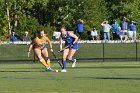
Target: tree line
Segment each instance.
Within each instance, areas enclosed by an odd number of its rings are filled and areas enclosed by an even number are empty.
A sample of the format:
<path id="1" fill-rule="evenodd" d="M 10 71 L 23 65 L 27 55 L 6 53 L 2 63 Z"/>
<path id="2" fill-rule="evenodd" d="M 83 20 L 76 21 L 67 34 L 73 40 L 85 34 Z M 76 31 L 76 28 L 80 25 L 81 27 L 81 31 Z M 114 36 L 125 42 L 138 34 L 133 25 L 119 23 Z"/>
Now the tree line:
<path id="1" fill-rule="evenodd" d="M 76 28 L 77 20 L 79 19 L 83 19 L 84 21 L 85 33 L 84 38 L 87 39 L 87 35 L 86 33 L 91 30 L 94 25 L 97 29 L 101 29 L 101 25 L 102 21 L 107 20 L 112 24 L 113 20 L 118 20 L 116 21 L 121 22 L 121 20 L 124 16 L 130 19 L 130 20 L 134 20 L 138 22 L 138 23 L 139 25 L 140 18 L 140 0 L 0 0 L 0 40 L 8 40 L 9 37 L 11 33 L 11 31 L 14 31 L 18 33 L 20 37 L 19 38 L 20 40 L 26 30 L 27 31 L 29 32 L 31 37 L 34 37 L 36 31 L 41 30 L 39 29 L 44 29 L 49 37 L 51 37 L 53 33 L 53 31 L 58 31 L 59 29 L 59 25 L 60 23 L 64 23 L 67 27 L 67 29 L 75 32 L 76 34 Z M 140 34 L 139 30 L 140 26 L 138 25 L 137 26 L 137 34 L 138 38 L 140 38 Z"/>

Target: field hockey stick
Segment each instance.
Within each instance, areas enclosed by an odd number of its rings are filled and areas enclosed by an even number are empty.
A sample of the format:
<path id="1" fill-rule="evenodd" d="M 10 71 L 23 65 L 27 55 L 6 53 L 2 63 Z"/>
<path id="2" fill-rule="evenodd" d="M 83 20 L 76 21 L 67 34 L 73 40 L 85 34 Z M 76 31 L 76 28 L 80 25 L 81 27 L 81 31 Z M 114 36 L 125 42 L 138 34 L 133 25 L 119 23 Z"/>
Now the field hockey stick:
<path id="1" fill-rule="evenodd" d="M 69 45 L 65 47 L 60 51 L 57 52 L 61 53 L 66 49 L 72 46 L 72 44 L 69 44 Z"/>
<path id="2" fill-rule="evenodd" d="M 57 61 L 57 62 L 62 69 L 62 66 L 60 62 L 56 56 L 56 55 L 53 51 L 52 53 L 54 57 Z"/>
<path id="3" fill-rule="evenodd" d="M 30 51 L 28 51 L 28 55 L 26 56 L 30 57 Z"/>

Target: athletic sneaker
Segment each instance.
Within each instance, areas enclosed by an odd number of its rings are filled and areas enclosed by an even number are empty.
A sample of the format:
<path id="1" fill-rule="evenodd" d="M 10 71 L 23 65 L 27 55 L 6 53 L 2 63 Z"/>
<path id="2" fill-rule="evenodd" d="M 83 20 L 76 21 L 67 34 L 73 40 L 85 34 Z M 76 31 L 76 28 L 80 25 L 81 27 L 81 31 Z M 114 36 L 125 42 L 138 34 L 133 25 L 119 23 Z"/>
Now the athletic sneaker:
<path id="1" fill-rule="evenodd" d="M 49 67 L 45 67 L 45 70 L 48 71 L 49 71 Z"/>
<path id="2" fill-rule="evenodd" d="M 51 68 L 50 68 L 47 70 L 54 72 L 55 70 Z"/>
<path id="3" fill-rule="evenodd" d="M 67 72 L 66 69 L 62 69 L 61 72 Z"/>
<path id="4" fill-rule="evenodd" d="M 52 68 L 46 67 L 45 66 L 45 70 L 48 71 L 54 71 Z"/>
<path id="5" fill-rule="evenodd" d="M 74 59 L 74 62 L 72 64 L 72 68 L 74 68 L 76 64 L 76 59 Z"/>

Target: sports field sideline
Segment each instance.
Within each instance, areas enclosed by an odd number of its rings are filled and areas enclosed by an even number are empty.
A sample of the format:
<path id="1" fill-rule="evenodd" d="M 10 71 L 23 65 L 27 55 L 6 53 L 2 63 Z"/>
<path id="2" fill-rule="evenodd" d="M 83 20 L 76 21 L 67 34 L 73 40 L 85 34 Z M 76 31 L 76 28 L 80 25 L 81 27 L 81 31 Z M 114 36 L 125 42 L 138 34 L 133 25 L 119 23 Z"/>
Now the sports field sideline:
<path id="1" fill-rule="evenodd" d="M 71 65 L 72 64 L 68 63 L 68 68 L 67 73 L 55 72 L 47 72 L 43 69 L 41 64 L 35 63 L 27 63 L 27 62 L 23 64 L 15 64 L 9 63 L 11 64 L 5 64 L 1 63 L 0 66 L 0 93 L 139 93 L 140 91 L 140 62 L 81 62 L 77 63 L 77 67 L 73 69 L 72 70 Z M 60 70 L 59 65 L 56 63 L 52 63 L 52 68 Z"/>

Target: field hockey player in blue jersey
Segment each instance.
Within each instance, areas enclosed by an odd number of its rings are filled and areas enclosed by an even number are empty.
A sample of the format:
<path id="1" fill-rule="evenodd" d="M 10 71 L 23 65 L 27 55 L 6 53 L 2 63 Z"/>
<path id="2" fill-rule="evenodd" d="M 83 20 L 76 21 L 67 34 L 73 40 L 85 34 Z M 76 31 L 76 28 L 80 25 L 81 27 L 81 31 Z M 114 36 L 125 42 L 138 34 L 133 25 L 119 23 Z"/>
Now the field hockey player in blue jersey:
<path id="1" fill-rule="evenodd" d="M 75 53 L 78 49 L 78 44 L 77 40 L 78 42 L 78 38 L 75 34 L 70 31 L 66 31 L 65 25 L 64 27 L 63 25 L 60 29 L 61 33 L 60 42 L 60 51 L 64 51 L 62 53 L 62 61 L 63 67 L 61 71 L 62 72 L 67 72 L 66 70 L 66 66 L 67 62 L 66 59 L 67 59 L 72 62 L 72 68 L 74 68 L 76 64 L 76 59 L 74 58 L 73 57 Z M 62 41 L 65 41 L 64 46 L 64 48 L 62 48 Z"/>

